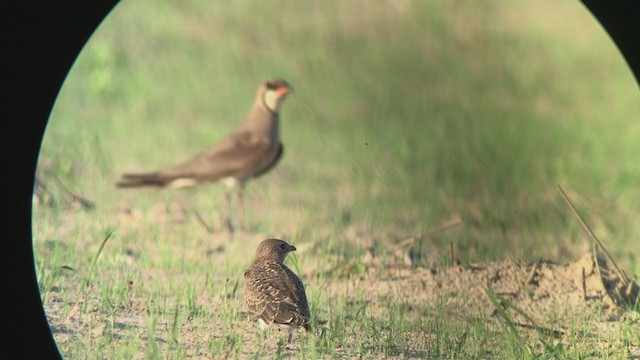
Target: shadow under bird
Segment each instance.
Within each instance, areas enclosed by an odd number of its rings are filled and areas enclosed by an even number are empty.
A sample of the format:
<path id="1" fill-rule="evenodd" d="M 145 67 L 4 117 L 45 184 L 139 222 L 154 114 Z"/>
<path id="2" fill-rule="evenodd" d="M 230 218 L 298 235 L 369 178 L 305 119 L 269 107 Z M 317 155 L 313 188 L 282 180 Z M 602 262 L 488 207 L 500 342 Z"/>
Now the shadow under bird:
<path id="1" fill-rule="evenodd" d="M 280 138 L 279 110 L 284 100 L 293 90 L 289 83 L 281 79 L 270 79 L 259 86 L 253 106 L 243 124 L 236 130 L 221 141 L 184 162 L 161 170 L 141 173 L 124 173 L 116 185 L 122 188 L 140 187 L 181 188 L 219 181 L 223 181 L 227 186 L 226 199 L 229 212 L 228 226 L 233 231 L 234 225 L 231 207 L 231 190 L 237 187 L 237 201 L 241 218 L 239 222 L 242 226 L 244 219 L 244 188 L 247 181 L 265 174 L 275 166 L 283 155 L 284 147 Z"/>
<path id="2" fill-rule="evenodd" d="M 243 287 L 246 306 L 249 312 L 257 316 L 262 326 L 273 324 L 287 327 L 289 331 L 289 342 L 291 338 L 291 331 L 301 327 L 308 331 L 310 330 L 310 313 L 304 286 L 299 277 L 282 262 L 291 251 L 296 251 L 295 247 L 282 240 L 276 239 L 266 239 L 259 244 L 251 266 L 245 270 Z"/>

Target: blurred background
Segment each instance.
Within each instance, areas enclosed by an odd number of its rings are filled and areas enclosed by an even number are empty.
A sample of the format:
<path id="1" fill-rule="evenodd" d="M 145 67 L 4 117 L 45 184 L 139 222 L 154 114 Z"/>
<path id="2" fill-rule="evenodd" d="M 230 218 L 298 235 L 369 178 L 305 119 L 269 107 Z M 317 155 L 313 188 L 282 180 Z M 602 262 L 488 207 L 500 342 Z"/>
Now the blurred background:
<path id="1" fill-rule="evenodd" d="M 640 192 L 640 92 L 631 71 L 606 32 L 579 1 L 336 1 L 138 1 L 122 1 L 96 30 L 69 73 L 50 118 L 42 146 L 38 169 L 44 182 L 51 175 L 97 204 L 93 213 L 68 226 L 83 229 L 118 223 L 123 209 L 137 209 L 146 214 L 159 205 L 178 201 L 212 219 L 225 215 L 223 185 L 166 191 L 116 190 L 114 184 L 122 172 L 157 169 L 184 160 L 225 136 L 239 125 L 251 106 L 257 85 L 271 76 L 286 78 L 296 90 L 284 105 L 281 114 L 285 156 L 273 172 L 247 186 L 246 207 L 249 230 L 259 233 L 279 234 L 344 254 L 359 254 L 367 244 L 392 244 L 460 218 L 462 225 L 421 242 L 412 255 L 416 263 L 455 244 L 460 258 L 469 261 L 500 259 L 509 256 L 530 260 L 543 256 L 567 261 L 589 250 L 588 239 L 559 195 L 555 184 L 563 185 L 614 257 L 637 274 Z M 58 204 L 54 211 L 35 213 L 36 236 L 47 238 L 47 229 L 58 225 L 64 209 Z M 199 224 L 183 225 L 173 235 L 192 236 Z"/>

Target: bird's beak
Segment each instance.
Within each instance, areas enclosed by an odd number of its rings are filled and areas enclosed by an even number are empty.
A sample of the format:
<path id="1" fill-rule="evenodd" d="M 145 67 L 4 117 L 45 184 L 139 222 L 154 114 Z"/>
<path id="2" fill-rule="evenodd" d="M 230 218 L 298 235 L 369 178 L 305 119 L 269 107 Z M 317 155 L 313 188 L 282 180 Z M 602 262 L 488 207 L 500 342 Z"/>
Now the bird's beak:
<path id="1" fill-rule="evenodd" d="M 291 245 L 290 244 L 289 251 L 290 252 L 292 252 L 297 250 L 295 246 Z"/>
<path id="2" fill-rule="evenodd" d="M 279 96 L 283 96 L 288 94 L 294 91 L 293 90 L 293 89 L 289 87 L 282 87 L 276 90 L 276 91 Z"/>

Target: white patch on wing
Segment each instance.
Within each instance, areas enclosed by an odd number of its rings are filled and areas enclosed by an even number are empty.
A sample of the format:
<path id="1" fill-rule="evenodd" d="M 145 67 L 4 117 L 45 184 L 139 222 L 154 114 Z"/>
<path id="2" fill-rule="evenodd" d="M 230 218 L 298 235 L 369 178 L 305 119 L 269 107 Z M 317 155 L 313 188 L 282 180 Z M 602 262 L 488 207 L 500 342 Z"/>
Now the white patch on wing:
<path id="1" fill-rule="evenodd" d="M 222 180 L 227 187 L 227 188 L 231 189 L 235 187 L 237 185 L 238 181 L 236 178 L 232 177 L 225 177 L 227 178 L 223 178 Z"/>
<path id="2" fill-rule="evenodd" d="M 181 188 L 193 186 L 199 183 L 195 180 L 190 178 L 178 178 L 168 183 L 168 187 L 171 188 Z"/>

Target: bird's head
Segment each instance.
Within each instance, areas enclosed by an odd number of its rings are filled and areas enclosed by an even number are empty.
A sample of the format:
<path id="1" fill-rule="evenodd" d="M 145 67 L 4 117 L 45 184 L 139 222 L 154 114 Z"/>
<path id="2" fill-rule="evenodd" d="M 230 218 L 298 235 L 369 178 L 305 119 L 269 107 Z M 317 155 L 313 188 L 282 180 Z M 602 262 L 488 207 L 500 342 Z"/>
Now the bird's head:
<path id="1" fill-rule="evenodd" d="M 281 263 L 283 262 L 289 252 L 296 251 L 295 247 L 282 240 L 272 238 L 264 240 L 258 245 L 255 256 L 253 262 L 254 264 L 265 261 L 275 261 Z"/>
<path id="2" fill-rule="evenodd" d="M 271 79 L 264 82 L 260 87 L 258 91 L 258 97 L 270 111 L 274 112 L 278 112 L 281 105 L 284 100 L 293 90 L 289 83 L 282 79 Z"/>

